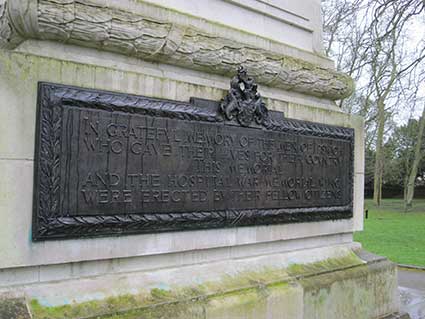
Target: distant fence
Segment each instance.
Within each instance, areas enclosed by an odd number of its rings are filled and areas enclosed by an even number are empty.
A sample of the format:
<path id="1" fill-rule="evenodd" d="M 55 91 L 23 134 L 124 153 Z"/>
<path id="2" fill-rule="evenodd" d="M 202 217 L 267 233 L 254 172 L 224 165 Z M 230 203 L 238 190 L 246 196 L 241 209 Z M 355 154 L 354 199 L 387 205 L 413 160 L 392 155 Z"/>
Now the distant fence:
<path id="1" fill-rule="evenodd" d="M 404 191 L 403 187 L 396 186 L 390 185 L 392 186 L 387 186 L 383 187 L 382 193 L 382 197 L 385 198 L 398 198 L 402 199 L 403 197 Z M 415 192 L 414 197 L 420 199 L 425 199 L 425 186 L 418 186 L 415 188 Z M 365 198 L 373 198 L 373 187 L 366 185 L 365 187 L 364 194 Z"/>

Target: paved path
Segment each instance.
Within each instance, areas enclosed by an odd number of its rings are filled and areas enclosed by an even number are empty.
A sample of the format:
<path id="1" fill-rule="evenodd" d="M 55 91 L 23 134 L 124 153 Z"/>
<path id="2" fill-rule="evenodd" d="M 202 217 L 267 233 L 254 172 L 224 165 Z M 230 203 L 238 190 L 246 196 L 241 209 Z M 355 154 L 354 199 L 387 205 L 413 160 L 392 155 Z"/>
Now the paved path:
<path id="1" fill-rule="evenodd" d="M 401 296 L 401 310 L 410 314 L 411 319 L 425 319 L 425 270 L 408 270 L 403 268 L 399 268 L 398 273 L 398 277 L 399 289 Z"/>

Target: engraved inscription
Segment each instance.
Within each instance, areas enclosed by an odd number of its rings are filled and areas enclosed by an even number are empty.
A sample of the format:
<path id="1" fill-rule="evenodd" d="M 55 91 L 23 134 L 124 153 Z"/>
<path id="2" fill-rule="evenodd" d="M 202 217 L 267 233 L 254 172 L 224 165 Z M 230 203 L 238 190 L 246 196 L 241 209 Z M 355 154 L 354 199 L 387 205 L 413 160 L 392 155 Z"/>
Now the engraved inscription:
<path id="1" fill-rule="evenodd" d="M 202 108 L 186 103 L 168 101 L 40 83 L 39 100 L 38 146 L 36 152 L 35 198 L 33 227 L 35 240 L 59 238 L 96 236 L 100 235 L 253 225 L 348 218 L 352 217 L 352 188 L 353 132 L 349 129 L 284 119 L 278 121 L 270 120 L 265 127 L 245 127 L 224 121 L 217 113 L 219 108 Z"/>
<path id="2" fill-rule="evenodd" d="M 114 113 L 103 111 L 84 110 L 66 107 L 63 114 L 64 127 L 62 151 L 69 156 L 63 156 L 62 173 L 65 177 L 63 183 L 67 196 L 62 203 L 63 209 L 71 215 L 159 212 L 175 212 L 262 208 L 335 206 L 347 204 L 348 188 L 342 186 L 349 184 L 349 172 L 344 164 L 350 160 L 350 142 L 325 138 L 311 137 L 224 125 L 191 122 L 165 118 Z"/>

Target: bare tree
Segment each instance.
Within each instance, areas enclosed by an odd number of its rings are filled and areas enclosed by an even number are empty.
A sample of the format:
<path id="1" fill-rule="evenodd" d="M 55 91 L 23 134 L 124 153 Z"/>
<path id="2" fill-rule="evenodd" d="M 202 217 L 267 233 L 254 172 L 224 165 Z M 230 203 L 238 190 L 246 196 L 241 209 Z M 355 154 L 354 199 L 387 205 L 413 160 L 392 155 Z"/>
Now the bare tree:
<path id="1" fill-rule="evenodd" d="M 356 81 L 361 77 L 362 70 L 367 62 L 367 55 L 370 48 L 370 42 L 368 38 L 367 21 L 365 21 L 367 15 L 359 14 L 361 12 L 368 12 L 368 3 L 364 0 L 322 0 L 322 8 L 325 54 L 331 57 L 335 60 L 337 69 L 349 75 Z M 350 98 L 347 103 L 345 99 L 338 102 L 340 106 L 350 113 L 354 113 L 359 110 L 354 107 L 357 103 L 350 103 Z M 352 98 L 360 97 L 358 86 L 356 94 Z"/>
<path id="2" fill-rule="evenodd" d="M 419 129 L 418 136 L 415 149 L 414 158 L 411 168 L 406 187 L 405 194 L 405 212 L 412 207 L 412 203 L 414 195 L 415 186 L 415 182 L 417 177 L 418 169 L 419 164 L 422 159 L 423 155 L 422 148 L 422 142 L 425 125 L 425 105 L 424 105 L 421 118 L 420 119 Z"/>
<path id="3" fill-rule="evenodd" d="M 411 18 L 421 13 L 424 9 L 424 5 L 423 1 L 415 0 L 404 1 L 382 0 L 377 2 L 376 6 L 374 10 L 374 19 L 370 27 L 370 33 L 373 40 L 373 45 L 370 58 L 370 64 L 371 84 L 374 89 L 374 95 L 377 105 L 377 116 L 376 151 L 374 181 L 374 203 L 379 206 L 381 204 L 384 167 L 384 133 L 386 121 L 386 107 L 392 93 L 398 94 L 397 83 L 401 83 L 400 79 L 416 68 L 420 62 L 425 58 L 425 47 L 409 56 L 404 49 L 404 45 L 406 40 L 406 29 L 405 27 Z"/>
<path id="4" fill-rule="evenodd" d="M 410 73 L 409 81 L 409 86 L 415 88 L 410 93 L 407 99 L 412 108 L 412 114 L 415 108 L 416 109 L 418 104 L 422 104 L 422 114 L 419 120 L 419 129 L 415 134 L 417 138 L 414 145 L 410 147 L 415 150 L 410 152 L 414 154 L 412 159 L 407 158 L 406 163 L 406 172 L 404 188 L 404 193 L 405 211 L 408 211 L 412 206 L 419 166 L 424 157 L 424 138 L 423 136 L 425 128 L 425 96 L 423 96 L 423 83 L 425 83 L 425 65 L 421 63 L 421 67 L 417 69 L 417 72 Z"/>
<path id="5" fill-rule="evenodd" d="M 425 58 L 425 47 L 423 43 L 416 48 L 406 45 L 409 40 L 408 30 L 410 22 L 424 12 L 425 2 L 421 0 L 323 0 L 325 52 L 336 61 L 338 69 L 351 75 L 357 82 L 356 92 L 353 96 L 339 103 L 345 110 L 351 113 L 359 114 L 365 118 L 367 145 L 375 148 L 374 189 L 374 204 L 381 205 L 384 165 L 384 142 L 386 133 L 391 129 L 388 124 L 393 122 L 392 119 L 404 97 L 402 91 L 407 90 L 405 81 Z"/>

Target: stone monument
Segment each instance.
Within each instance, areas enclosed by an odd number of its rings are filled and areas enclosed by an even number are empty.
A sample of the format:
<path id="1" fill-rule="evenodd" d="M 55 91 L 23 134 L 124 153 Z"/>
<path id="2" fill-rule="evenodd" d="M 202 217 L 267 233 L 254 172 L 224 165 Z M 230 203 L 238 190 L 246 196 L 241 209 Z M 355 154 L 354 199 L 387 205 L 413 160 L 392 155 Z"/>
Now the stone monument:
<path id="1" fill-rule="evenodd" d="M 0 318 L 289 318 L 396 318 L 399 307 L 395 266 L 386 259 L 365 252 L 353 239 L 353 232 L 363 228 L 364 138 L 362 118 L 343 113 L 334 102 L 353 93 L 353 80 L 334 70 L 333 62 L 322 55 L 320 0 L 155 0 L 0 0 L 0 95 L 2 124 L 0 128 L 0 172 Z"/>

